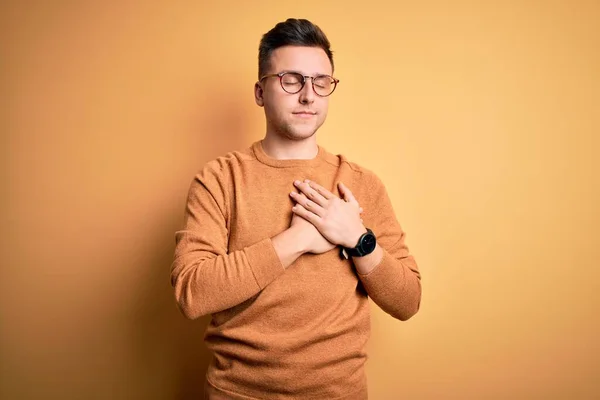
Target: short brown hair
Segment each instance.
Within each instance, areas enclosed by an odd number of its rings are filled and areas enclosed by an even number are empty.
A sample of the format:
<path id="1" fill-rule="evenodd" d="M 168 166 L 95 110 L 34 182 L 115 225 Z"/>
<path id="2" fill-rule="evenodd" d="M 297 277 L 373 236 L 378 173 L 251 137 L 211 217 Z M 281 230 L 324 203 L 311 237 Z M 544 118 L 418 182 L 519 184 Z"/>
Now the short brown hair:
<path id="1" fill-rule="evenodd" d="M 330 43 L 324 32 L 316 25 L 305 19 L 299 19 L 289 18 L 284 22 L 280 22 L 272 29 L 262 36 L 259 47 L 259 62 L 258 75 L 259 79 L 266 74 L 270 67 L 270 58 L 273 51 L 280 47 L 291 45 L 313 47 L 319 47 L 323 49 L 327 55 L 330 61 L 333 70 L 334 66 L 333 57 L 333 53 L 330 47 Z"/>

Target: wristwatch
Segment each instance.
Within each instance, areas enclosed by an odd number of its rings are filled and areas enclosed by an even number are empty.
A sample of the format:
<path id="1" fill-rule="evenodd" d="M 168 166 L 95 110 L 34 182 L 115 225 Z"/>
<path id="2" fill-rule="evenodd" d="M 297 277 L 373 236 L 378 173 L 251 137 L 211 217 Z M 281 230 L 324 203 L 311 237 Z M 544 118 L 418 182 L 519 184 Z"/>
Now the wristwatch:
<path id="1" fill-rule="evenodd" d="M 367 255 L 371 253 L 375 250 L 377 242 L 374 233 L 367 227 L 367 232 L 361 235 L 356 246 L 353 248 L 347 248 L 341 247 L 341 256 L 347 259 L 350 257 L 348 256 L 357 257 L 361 257 Z"/>

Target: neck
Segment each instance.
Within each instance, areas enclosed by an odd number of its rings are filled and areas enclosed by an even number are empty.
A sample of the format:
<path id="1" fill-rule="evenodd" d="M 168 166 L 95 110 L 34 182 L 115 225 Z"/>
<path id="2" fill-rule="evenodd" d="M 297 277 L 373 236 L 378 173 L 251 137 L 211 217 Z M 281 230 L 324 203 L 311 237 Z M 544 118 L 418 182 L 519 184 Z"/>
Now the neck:
<path id="1" fill-rule="evenodd" d="M 316 140 L 316 135 L 312 135 L 308 138 L 300 140 L 293 140 L 282 138 L 279 135 L 267 134 L 261 143 L 264 151 L 268 156 L 278 160 L 295 159 L 312 159 L 316 157 L 318 153 L 318 146 Z"/>

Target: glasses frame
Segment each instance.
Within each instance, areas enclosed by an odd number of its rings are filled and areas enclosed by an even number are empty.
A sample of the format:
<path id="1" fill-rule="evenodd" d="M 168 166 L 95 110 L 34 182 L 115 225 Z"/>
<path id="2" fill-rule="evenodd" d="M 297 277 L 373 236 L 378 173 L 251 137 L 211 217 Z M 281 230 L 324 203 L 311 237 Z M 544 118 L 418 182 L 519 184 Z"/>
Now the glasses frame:
<path id="1" fill-rule="evenodd" d="M 292 71 L 284 71 L 284 72 L 269 74 L 265 75 L 258 80 L 261 82 L 265 79 L 271 77 L 279 77 L 280 85 L 285 92 L 289 94 L 296 94 L 302 91 L 306 83 L 307 79 L 311 79 L 311 83 L 312 89 L 315 94 L 320 97 L 328 97 L 334 92 L 337 87 L 337 84 L 341 81 L 331 76 L 326 74 L 322 74 L 314 76 L 305 76 L 298 72 Z M 283 83 L 283 77 L 287 74 L 291 74 L 303 76 L 302 85 L 298 91 L 292 92 L 285 89 Z M 326 95 L 322 95 L 318 93 L 315 89 L 314 83 L 314 79 L 321 77 L 329 77 L 333 82 L 333 88 L 330 93 Z"/>

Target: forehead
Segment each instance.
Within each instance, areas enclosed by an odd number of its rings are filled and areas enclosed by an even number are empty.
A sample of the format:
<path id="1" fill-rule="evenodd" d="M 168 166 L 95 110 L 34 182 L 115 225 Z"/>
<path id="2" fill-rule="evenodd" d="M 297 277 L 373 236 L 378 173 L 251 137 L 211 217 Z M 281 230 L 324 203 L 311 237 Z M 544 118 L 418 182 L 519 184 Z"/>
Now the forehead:
<path id="1" fill-rule="evenodd" d="M 277 73 L 283 71 L 297 71 L 307 75 L 324 74 L 332 74 L 332 68 L 328 57 L 324 50 L 318 47 L 292 46 L 285 46 L 276 49 L 272 52 L 270 62 L 271 72 Z"/>

